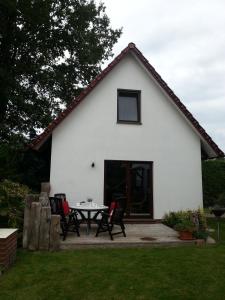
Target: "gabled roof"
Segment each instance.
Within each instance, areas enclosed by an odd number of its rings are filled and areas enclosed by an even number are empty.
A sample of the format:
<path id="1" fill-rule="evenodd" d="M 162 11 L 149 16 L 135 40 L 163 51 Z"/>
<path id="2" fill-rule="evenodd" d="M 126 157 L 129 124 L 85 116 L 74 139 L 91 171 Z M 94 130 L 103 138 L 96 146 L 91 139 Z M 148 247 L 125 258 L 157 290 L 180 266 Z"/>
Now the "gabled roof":
<path id="1" fill-rule="evenodd" d="M 48 140 L 52 133 L 55 128 L 66 118 L 68 114 L 76 108 L 85 98 L 107 75 L 125 56 L 131 53 L 140 61 L 150 74 L 169 97 L 190 123 L 199 134 L 203 142 L 215 152 L 215 157 L 225 157 L 223 152 L 206 132 L 185 106 L 169 87 L 166 83 L 156 71 L 153 67 L 143 55 L 137 48 L 134 43 L 129 43 L 127 47 L 90 83 L 82 92 L 79 96 L 75 98 L 65 110 L 59 114 L 57 118 L 52 121 L 44 131 L 44 132 L 37 137 L 30 145 L 31 148 L 37 150 Z"/>

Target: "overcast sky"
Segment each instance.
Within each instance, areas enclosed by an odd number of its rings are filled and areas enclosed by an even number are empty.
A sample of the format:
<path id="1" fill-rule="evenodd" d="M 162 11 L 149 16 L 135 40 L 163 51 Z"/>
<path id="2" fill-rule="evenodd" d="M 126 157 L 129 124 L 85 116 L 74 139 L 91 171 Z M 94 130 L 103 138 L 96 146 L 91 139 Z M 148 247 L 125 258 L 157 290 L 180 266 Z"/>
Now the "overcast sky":
<path id="1" fill-rule="evenodd" d="M 181 100 L 200 123 L 207 132 L 225 153 L 225 0 L 140 0 L 136 1 L 128 0 L 102 0 L 106 7 L 106 12 L 110 19 L 113 28 L 123 27 L 123 33 L 113 50 L 115 55 L 119 54 L 123 48 L 125 48 L 129 42 L 134 42 L 138 48 Z"/>

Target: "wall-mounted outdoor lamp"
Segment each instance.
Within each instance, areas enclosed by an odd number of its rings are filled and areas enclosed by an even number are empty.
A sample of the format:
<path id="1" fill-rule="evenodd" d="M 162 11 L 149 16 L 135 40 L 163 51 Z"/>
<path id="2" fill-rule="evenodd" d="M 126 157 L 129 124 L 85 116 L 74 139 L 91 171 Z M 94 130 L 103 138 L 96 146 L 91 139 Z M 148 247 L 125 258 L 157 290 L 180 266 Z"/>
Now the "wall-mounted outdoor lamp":
<path id="1" fill-rule="evenodd" d="M 95 163 L 93 161 L 91 164 L 92 169 L 93 168 L 95 167 Z"/>

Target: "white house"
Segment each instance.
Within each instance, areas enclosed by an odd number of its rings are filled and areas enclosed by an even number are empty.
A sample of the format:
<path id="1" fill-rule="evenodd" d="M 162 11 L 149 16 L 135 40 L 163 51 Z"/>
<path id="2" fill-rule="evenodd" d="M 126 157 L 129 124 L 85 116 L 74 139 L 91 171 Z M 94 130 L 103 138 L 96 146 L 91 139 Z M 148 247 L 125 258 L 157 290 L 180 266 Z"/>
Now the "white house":
<path id="1" fill-rule="evenodd" d="M 99 204 L 108 203 L 116 196 L 124 196 L 127 216 L 144 216 L 153 219 L 161 219 L 165 212 L 202 207 L 202 187 L 201 158 L 223 157 L 224 154 L 200 125 L 133 43 L 130 43 L 109 65 L 70 105 L 65 111 L 61 113 L 31 145 L 33 149 L 39 150 L 46 141 L 52 139 L 50 181 L 52 194 L 61 192 L 65 193 L 70 203 L 84 201 L 90 198 Z"/>

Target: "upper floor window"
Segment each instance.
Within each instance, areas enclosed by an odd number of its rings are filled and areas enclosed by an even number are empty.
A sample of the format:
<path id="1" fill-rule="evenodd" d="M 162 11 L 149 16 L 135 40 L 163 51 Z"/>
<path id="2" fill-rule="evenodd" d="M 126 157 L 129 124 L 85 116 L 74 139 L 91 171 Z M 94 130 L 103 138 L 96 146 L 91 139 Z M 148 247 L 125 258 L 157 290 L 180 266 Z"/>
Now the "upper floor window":
<path id="1" fill-rule="evenodd" d="M 140 111 L 140 96 L 141 92 L 140 91 L 128 90 L 118 90 L 117 101 L 117 122 L 119 123 L 123 123 L 140 124 L 141 120 Z"/>

